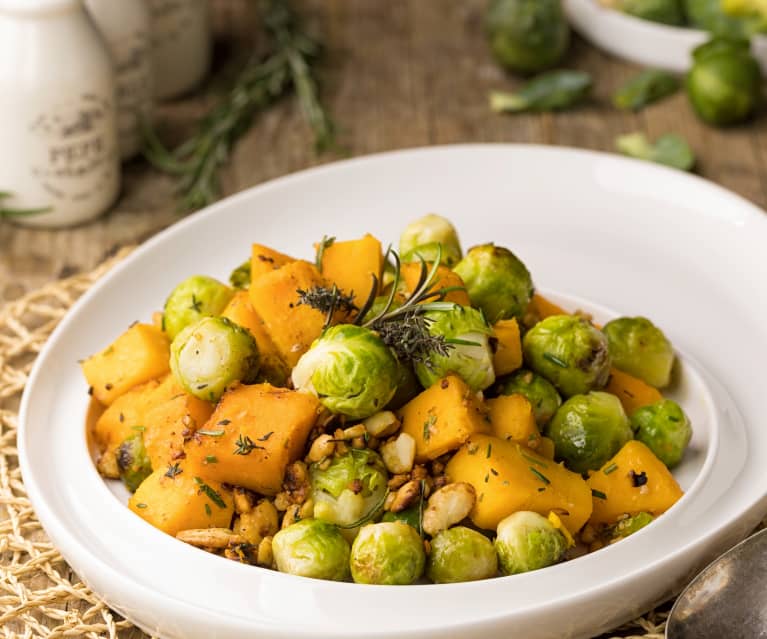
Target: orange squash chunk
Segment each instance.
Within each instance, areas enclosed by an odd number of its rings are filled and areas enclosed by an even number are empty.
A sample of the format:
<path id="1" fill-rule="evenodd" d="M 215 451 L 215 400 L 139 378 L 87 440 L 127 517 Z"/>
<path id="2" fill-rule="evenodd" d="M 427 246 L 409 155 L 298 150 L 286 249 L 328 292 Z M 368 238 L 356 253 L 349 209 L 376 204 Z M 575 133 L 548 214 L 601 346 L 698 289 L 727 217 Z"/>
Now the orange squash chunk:
<path id="1" fill-rule="evenodd" d="M 278 269 L 285 265 L 296 261 L 294 258 L 279 252 L 260 244 L 255 243 L 252 245 L 251 260 L 251 283 L 263 275 Z"/>
<path id="2" fill-rule="evenodd" d="M 200 476 L 191 465 L 181 462 L 172 475 L 165 467 L 157 469 L 143 481 L 129 500 L 128 505 L 131 510 L 152 525 L 166 533 L 174 536 L 182 530 L 216 527 L 229 528 L 234 512 L 233 498 L 231 492 L 220 483 L 212 479 Z"/>
<path id="3" fill-rule="evenodd" d="M 490 422 L 483 407 L 477 396 L 460 377 L 449 375 L 422 392 L 400 409 L 399 413 L 402 424 L 402 431 L 413 437 L 416 443 L 416 461 L 420 463 L 435 459 L 448 452 L 457 449 L 474 433 L 490 433 Z"/>
<path id="4" fill-rule="evenodd" d="M 451 302 L 465 306 L 470 306 L 471 303 L 463 281 L 457 274 L 444 265 L 439 265 L 434 284 L 431 288 L 429 292 L 436 292 L 442 289 L 459 287 L 463 290 L 455 290 L 450 292 L 445 296 L 444 301 Z M 406 263 L 401 265 L 401 274 L 404 286 L 408 295 L 412 294 L 418 282 L 421 271 L 421 262 Z M 425 301 L 433 301 L 437 298 L 430 298 Z M 429 270 L 432 265 L 428 264 Z"/>
<path id="5" fill-rule="evenodd" d="M 322 267 L 322 274 L 329 282 L 333 282 L 345 293 L 353 296 L 355 303 L 360 307 L 367 299 L 371 290 L 374 275 L 380 284 L 383 265 L 383 255 L 380 241 L 371 235 L 367 234 L 362 238 L 357 240 L 334 242 L 323 251 L 321 263 Z"/>
<path id="6" fill-rule="evenodd" d="M 264 495 L 274 495 L 281 490 L 285 470 L 289 464 L 303 456 L 307 438 L 323 408 L 317 399 L 310 394 L 274 387 L 268 384 L 238 386 L 225 393 L 208 422 L 185 445 L 186 461 L 194 466 L 204 468 L 205 476 L 218 481 L 247 488 Z"/>
<path id="7" fill-rule="evenodd" d="M 492 429 L 492 434 L 501 439 L 511 440 L 530 448 L 536 448 L 541 436 L 536 424 L 534 411 L 528 399 L 519 393 L 510 395 L 503 395 L 486 401 Z"/>
<path id="8" fill-rule="evenodd" d="M 107 348 L 83 361 L 81 365 L 85 377 L 92 390 L 93 396 L 104 405 L 109 405 L 118 397 L 134 386 L 162 376 L 169 372 L 169 340 L 163 332 L 153 325 L 136 323 L 121 335 Z"/>
<path id="9" fill-rule="evenodd" d="M 626 413 L 629 416 L 640 407 L 657 403 L 663 399 L 662 394 L 655 388 L 640 379 L 611 367 L 610 375 L 607 385 L 604 390 L 617 396 L 621 402 Z"/>
<path id="10" fill-rule="evenodd" d="M 624 514 L 632 515 L 645 511 L 655 516 L 660 515 L 671 507 L 684 493 L 666 466 L 641 442 L 634 440 L 625 444 L 617 454 L 598 471 L 590 471 L 588 483 L 593 495 L 593 513 L 591 520 L 594 524 L 614 523 Z"/>
<path id="11" fill-rule="evenodd" d="M 537 293 L 535 293 L 530 304 L 530 309 L 535 315 L 541 319 L 556 315 L 569 315 L 571 313 Z"/>
<path id="12" fill-rule="evenodd" d="M 493 358 L 493 364 L 496 376 L 506 375 L 520 368 L 523 362 L 521 339 L 519 327 L 516 318 L 505 320 L 500 320 L 493 325 L 494 336 L 497 341 L 496 348 Z"/>

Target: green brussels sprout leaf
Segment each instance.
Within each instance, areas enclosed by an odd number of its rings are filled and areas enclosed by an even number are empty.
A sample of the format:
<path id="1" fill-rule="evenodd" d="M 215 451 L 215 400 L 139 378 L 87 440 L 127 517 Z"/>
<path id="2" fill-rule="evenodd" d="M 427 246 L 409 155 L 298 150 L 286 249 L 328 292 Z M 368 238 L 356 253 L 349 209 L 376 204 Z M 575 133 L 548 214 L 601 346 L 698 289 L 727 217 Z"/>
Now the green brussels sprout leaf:
<path id="1" fill-rule="evenodd" d="M 654 162 L 685 171 L 693 170 L 696 160 L 694 153 L 684 138 L 676 134 L 667 134 L 662 136 L 653 144 L 644 133 L 637 132 L 620 136 L 616 139 L 616 147 L 621 153 L 634 158 Z"/>
<path id="2" fill-rule="evenodd" d="M 681 86 L 677 77 L 665 71 L 653 69 L 649 69 L 642 72 L 631 79 L 613 95 L 613 104 L 620 109 L 638 111 L 646 106 L 663 99 L 677 92 Z"/>
<path id="3" fill-rule="evenodd" d="M 565 110 L 575 106 L 584 100 L 590 92 L 593 84 L 591 76 L 583 71 L 559 70 L 545 73 L 535 78 L 514 93 L 499 91 L 494 91 L 489 94 L 490 107 L 493 112 L 499 113 L 540 112 Z"/>

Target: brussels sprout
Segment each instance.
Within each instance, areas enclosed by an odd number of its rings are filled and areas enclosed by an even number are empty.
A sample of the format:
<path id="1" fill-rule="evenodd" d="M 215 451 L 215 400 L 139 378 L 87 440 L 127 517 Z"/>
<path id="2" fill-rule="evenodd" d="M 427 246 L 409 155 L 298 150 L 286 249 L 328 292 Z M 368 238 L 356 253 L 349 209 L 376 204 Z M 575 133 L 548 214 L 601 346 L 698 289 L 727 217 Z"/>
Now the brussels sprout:
<path id="1" fill-rule="evenodd" d="M 380 521 L 387 522 L 402 522 L 407 524 L 414 528 L 421 536 L 422 532 L 422 518 L 423 504 L 417 504 L 399 512 L 386 511 Z"/>
<path id="2" fill-rule="evenodd" d="M 457 526 L 438 533 L 431 541 L 431 551 L 428 559 L 426 572 L 429 579 L 435 583 L 451 583 L 479 580 L 495 577 L 498 571 L 498 559 L 492 542 L 479 532 L 463 526 Z"/>
<path id="3" fill-rule="evenodd" d="M 310 479 L 314 504 L 314 517 L 346 527 L 352 526 L 358 522 L 371 520 L 381 511 L 387 490 L 388 475 L 381 457 L 374 451 L 367 449 L 352 449 L 345 454 L 334 458 L 326 469 L 317 463 L 310 465 Z M 352 527 L 352 536 L 356 531 Z"/>
<path id="4" fill-rule="evenodd" d="M 554 441 L 556 459 L 564 462 L 569 469 L 582 473 L 599 468 L 618 452 L 624 444 L 633 438 L 633 433 L 620 401 L 616 396 L 604 392 L 594 391 L 584 395 L 576 395 L 565 401 L 555 414 L 546 431 L 546 435 Z"/>
<path id="5" fill-rule="evenodd" d="M 250 260 L 247 260 L 231 272 L 229 279 L 232 288 L 244 290 L 249 288 L 251 280 L 251 264 Z"/>
<path id="6" fill-rule="evenodd" d="M 740 0 L 684 0 L 683 4 L 689 23 L 693 26 L 709 32 L 715 36 L 730 38 L 746 38 L 765 30 L 765 19 L 761 16 L 753 14 L 749 15 L 729 15 L 743 12 L 737 11 L 739 4 L 748 4 Z"/>
<path id="7" fill-rule="evenodd" d="M 485 20 L 485 26 L 491 50 L 496 60 L 505 67 L 511 70 L 523 73 L 535 73 L 555 67 L 564 57 L 570 42 L 570 29 L 562 8 L 560 0 L 493 0 L 488 9 Z"/>
<path id="8" fill-rule="evenodd" d="M 499 393 L 504 395 L 521 394 L 529 400 L 533 408 L 537 425 L 540 429 L 549 422 L 560 405 L 562 401 L 554 386 L 543 377 L 531 371 L 522 369 L 507 377 L 500 380 L 497 387 Z"/>
<path id="9" fill-rule="evenodd" d="M 418 260 L 418 253 L 427 261 L 433 261 L 437 254 L 441 252 L 441 262 L 450 267 L 461 259 L 462 253 L 459 239 L 456 230 L 450 221 L 443 217 L 435 214 L 429 214 L 409 224 L 401 234 L 399 246 L 399 253 L 403 262 Z M 431 260 L 426 256 L 433 256 Z"/>
<path id="10" fill-rule="evenodd" d="M 695 111 L 704 121 L 717 126 L 731 125 L 745 121 L 756 111 L 762 96 L 761 73 L 758 61 L 749 53 L 747 43 L 740 44 L 722 40 L 715 40 L 697 48 L 694 52 L 694 61 L 687 78 L 687 92 Z"/>
<path id="11" fill-rule="evenodd" d="M 221 397 L 227 387 L 236 381 L 249 382 L 253 381 L 257 375 L 259 364 L 259 353 L 255 339 L 248 331 L 224 317 L 204 317 L 195 323 L 186 327 L 176 336 L 171 345 L 170 368 L 179 384 L 191 394 L 203 400 L 216 401 Z"/>
<path id="12" fill-rule="evenodd" d="M 501 569 L 504 574 L 517 574 L 546 567 L 558 562 L 562 557 L 567 547 L 567 540 L 552 524 L 549 520 L 537 513 L 528 511 L 519 511 L 508 516 L 498 524 L 495 545 Z"/>
<path id="13" fill-rule="evenodd" d="M 665 399 L 657 403 L 639 408 L 631 415 L 630 422 L 636 439 L 646 444 L 655 455 L 669 468 L 676 466 L 681 460 L 685 450 L 692 436 L 692 427 L 689 419 L 680 406 L 672 400 Z"/>
<path id="14" fill-rule="evenodd" d="M 124 440 L 117 449 L 116 458 L 120 476 L 126 486 L 131 492 L 135 492 L 138 487 L 152 472 L 151 463 L 146 451 L 143 440 L 143 433 L 137 432 L 136 434 Z"/>
<path id="15" fill-rule="evenodd" d="M 401 522 L 382 522 L 364 526 L 352 544 L 350 561 L 352 578 L 357 583 L 389 585 L 408 585 L 416 581 L 424 573 L 425 555 L 422 539 L 411 525 Z"/>
<path id="16" fill-rule="evenodd" d="M 490 244 L 472 247 L 454 270 L 465 283 L 472 305 L 481 309 L 491 324 L 499 320 L 513 317 L 521 318 L 533 296 L 533 283 L 529 272 L 525 265 L 508 249 Z"/>
<path id="17" fill-rule="evenodd" d="M 621 317 L 609 322 L 603 327 L 603 332 L 607 338 L 612 362 L 615 367 L 640 379 L 657 388 L 668 386 L 675 356 L 672 345 L 661 330 L 648 319 L 641 317 Z"/>
<path id="18" fill-rule="evenodd" d="M 416 362 L 414 371 L 422 385 L 427 388 L 440 379 L 451 373 L 458 375 L 475 391 L 483 390 L 491 385 L 495 380 L 492 351 L 488 341 L 493 332 L 481 312 L 473 308 L 455 305 L 451 311 L 432 311 L 425 314 L 428 325 L 428 330 L 431 335 L 444 337 L 448 348 L 445 354 L 434 352 L 430 354 L 428 360 Z"/>
<path id="19" fill-rule="evenodd" d="M 619 521 L 609 529 L 612 540 L 617 540 L 627 537 L 648 525 L 655 520 L 653 516 L 646 512 L 641 512 L 631 516 L 627 517 Z"/>
<path id="20" fill-rule="evenodd" d="M 206 276 L 198 275 L 184 280 L 172 291 L 165 304 L 163 316 L 163 329 L 172 341 L 186 326 L 196 322 L 203 317 L 220 315 L 234 294 L 232 289 L 215 279 Z"/>
<path id="21" fill-rule="evenodd" d="M 683 25 L 685 21 L 685 17 L 680 0 L 619 0 L 618 6 L 621 11 L 627 14 L 646 20 L 659 23 L 677 26 Z"/>
<path id="22" fill-rule="evenodd" d="M 277 569 L 281 572 L 307 577 L 339 581 L 347 580 L 350 575 L 349 563 L 350 551 L 349 544 L 337 527 L 324 521 L 313 519 L 303 519 L 281 530 L 274 535 L 272 542 L 272 550 Z"/>
<path id="23" fill-rule="evenodd" d="M 341 414 L 357 419 L 363 419 L 383 409 L 395 395 L 400 373 L 396 357 L 373 330 L 353 325 L 337 325 L 326 330 L 300 359 L 293 370 L 292 379 L 295 388 L 317 395 L 322 404 L 334 413 Z"/>
<path id="24" fill-rule="evenodd" d="M 568 315 L 557 315 L 548 317 L 535 325 L 523 337 L 523 349 L 524 359 L 528 367 L 548 380 L 566 397 L 603 387 L 607 383 L 611 364 L 607 338 L 584 318 Z"/>
<path id="25" fill-rule="evenodd" d="M 388 410 L 397 410 L 403 406 L 421 392 L 422 388 L 412 368 L 408 365 L 402 362 L 398 361 L 398 374 L 397 389 L 394 395 L 385 408 Z"/>

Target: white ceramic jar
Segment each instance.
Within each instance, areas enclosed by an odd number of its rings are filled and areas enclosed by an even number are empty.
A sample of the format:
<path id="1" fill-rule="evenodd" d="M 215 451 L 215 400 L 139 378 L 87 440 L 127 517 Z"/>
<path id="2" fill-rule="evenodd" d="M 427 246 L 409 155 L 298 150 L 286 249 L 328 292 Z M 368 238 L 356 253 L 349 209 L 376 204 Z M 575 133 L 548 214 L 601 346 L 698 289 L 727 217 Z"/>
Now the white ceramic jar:
<path id="1" fill-rule="evenodd" d="M 200 84 L 208 72 L 211 56 L 211 29 L 208 0 L 149 0 L 152 22 L 155 96 L 159 99 L 167 99 L 179 96 L 192 90 Z"/>
<path id="2" fill-rule="evenodd" d="M 0 0 L 0 190 L 14 193 L 4 204 L 10 208 L 51 208 L 47 213 L 19 218 L 19 223 L 35 226 L 59 227 L 72 225 L 97 217 L 113 203 L 119 191 L 120 172 L 115 105 L 115 85 L 112 64 L 105 45 L 85 10 L 82 0 Z"/>
<path id="3" fill-rule="evenodd" d="M 86 7 L 107 43 L 115 66 L 117 93 L 117 108 L 120 151 L 123 159 L 128 159 L 136 155 L 141 147 L 141 118 L 150 118 L 153 104 L 152 61 L 152 50 L 149 8 L 144 0 L 85 0 Z"/>

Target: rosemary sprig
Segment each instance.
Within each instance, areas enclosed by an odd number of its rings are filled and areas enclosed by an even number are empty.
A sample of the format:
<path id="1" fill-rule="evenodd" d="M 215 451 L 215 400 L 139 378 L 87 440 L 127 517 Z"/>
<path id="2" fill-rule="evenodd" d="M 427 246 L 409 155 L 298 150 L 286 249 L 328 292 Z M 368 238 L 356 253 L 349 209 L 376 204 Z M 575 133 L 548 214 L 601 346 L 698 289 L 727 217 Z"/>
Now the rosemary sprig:
<path id="1" fill-rule="evenodd" d="M 319 311 L 326 314 L 325 328 L 330 325 L 336 312 L 339 311 L 345 314 L 351 314 L 359 311 L 353 301 L 353 295 L 344 294 L 335 284 L 330 288 L 320 286 L 316 286 L 307 290 L 297 289 L 298 299 L 297 305 L 306 305 Z"/>
<path id="2" fill-rule="evenodd" d="M 233 454 L 238 455 L 248 455 L 255 449 L 264 449 L 264 447 L 256 444 L 249 436 L 240 434 L 235 443 L 235 449 Z"/>
<path id="3" fill-rule="evenodd" d="M 30 209 L 21 209 L 5 208 L 3 205 L 3 201 L 12 197 L 12 192 L 0 191 L 0 219 L 9 219 L 32 216 L 48 212 L 52 209 L 48 207 Z"/>
<path id="4" fill-rule="evenodd" d="M 177 177 L 182 209 L 189 210 L 200 208 L 216 200 L 221 193 L 217 170 L 227 162 L 232 148 L 250 126 L 255 115 L 275 102 L 293 88 L 301 105 L 302 111 L 314 133 L 317 150 L 326 150 L 334 145 L 333 125 L 318 97 L 313 65 L 319 54 L 319 45 L 302 28 L 288 0 L 261 0 L 264 24 L 273 44 L 273 51 L 265 58 L 254 56 L 248 61 L 227 94 L 213 110 L 199 122 L 197 130 L 189 140 L 172 150 L 166 148 L 149 124 L 144 122 L 145 156 L 158 169 Z"/>

